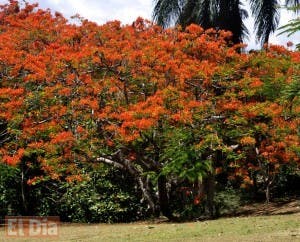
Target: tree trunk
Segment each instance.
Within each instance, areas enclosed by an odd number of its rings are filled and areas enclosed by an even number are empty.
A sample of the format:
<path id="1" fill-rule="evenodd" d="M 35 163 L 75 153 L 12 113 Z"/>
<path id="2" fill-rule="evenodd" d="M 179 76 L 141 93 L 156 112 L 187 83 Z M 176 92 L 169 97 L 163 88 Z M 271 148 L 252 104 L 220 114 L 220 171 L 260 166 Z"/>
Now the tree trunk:
<path id="1" fill-rule="evenodd" d="M 147 182 L 146 180 L 139 176 L 137 179 L 139 186 L 143 194 L 143 196 L 146 200 L 153 214 L 156 214 L 154 215 L 159 216 L 159 209 L 157 205 L 155 203 L 150 191 L 149 190 L 148 185 L 145 183 Z"/>
<path id="2" fill-rule="evenodd" d="M 270 190 L 275 178 L 275 176 L 271 177 L 273 178 L 269 177 L 268 178 L 265 192 L 266 198 L 266 203 L 269 204 L 270 200 Z"/>
<path id="3" fill-rule="evenodd" d="M 28 215 L 28 209 L 26 197 L 25 192 L 25 184 L 24 171 L 22 167 L 21 172 L 21 193 L 23 212 L 22 212 L 23 214 L 21 215 Z"/>
<path id="4" fill-rule="evenodd" d="M 210 216 L 212 219 L 215 215 L 214 199 L 215 191 L 215 178 L 213 174 L 209 174 L 207 178 L 206 179 L 205 185 L 206 189 L 207 199 L 207 205 L 208 211 L 210 215 Z"/>
<path id="5" fill-rule="evenodd" d="M 266 187 L 266 193 L 265 191 L 266 199 L 266 203 L 269 204 L 270 200 L 270 184 L 268 183 Z"/>
<path id="6" fill-rule="evenodd" d="M 257 199 L 258 197 L 258 192 L 257 177 L 257 172 L 254 172 L 253 177 L 253 193 L 254 199 Z"/>
<path id="7" fill-rule="evenodd" d="M 172 219 L 174 218 L 171 211 L 169 201 L 167 186 L 167 180 L 165 176 L 164 175 L 160 175 L 158 179 L 158 189 L 159 203 L 160 211 L 162 214 L 163 215 L 170 219 Z"/>

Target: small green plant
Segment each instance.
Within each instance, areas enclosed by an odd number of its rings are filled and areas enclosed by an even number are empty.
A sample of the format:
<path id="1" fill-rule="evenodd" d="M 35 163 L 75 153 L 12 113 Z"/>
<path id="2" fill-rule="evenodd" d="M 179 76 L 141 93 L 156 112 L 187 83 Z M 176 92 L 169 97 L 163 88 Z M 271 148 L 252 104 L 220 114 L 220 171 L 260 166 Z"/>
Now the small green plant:
<path id="1" fill-rule="evenodd" d="M 238 191 L 233 189 L 234 188 L 225 188 L 225 189 L 216 193 L 215 198 L 215 202 L 216 212 L 217 216 L 220 216 L 228 214 L 234 214 L 238 209 L 241 204 L 241 198 Z"/>

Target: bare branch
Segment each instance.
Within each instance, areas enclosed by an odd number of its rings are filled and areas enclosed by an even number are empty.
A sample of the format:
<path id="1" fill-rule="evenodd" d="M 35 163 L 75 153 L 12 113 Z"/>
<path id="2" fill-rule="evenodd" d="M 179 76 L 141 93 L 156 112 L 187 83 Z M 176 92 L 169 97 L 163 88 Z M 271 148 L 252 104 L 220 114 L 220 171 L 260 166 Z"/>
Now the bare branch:
<path id="1" fill-rule="evenodd" d="M 38 122 L 34 122 L 34 124 L 42 124 L 49 121 L 53 119 L 51 116 L 50 118 L 48 118 L 44 120 Z"/>
<path id="2" fill-rule="evenodd" d="M 98 157 L 100 158 L 97 158 L 97 161 L 106 163 L 107 164 L 112 165 L 117 168 L 124 169 L 125 169 L 124 165 L 121 164 L 110 159 L 102 157 Z"/>
<path id="3" fill-rule="evenodd" d="M 142 177 L 138 176 L 140 177 L 137 177 L 137 180 L 140 187 L 142 191 L 144 197 L 147 201 L 153 212 L 154 212 L 156 208 L 151 194 L 147 188 L 148 185 L 143 181 Z"/>
<path id="4" fill-rule="evenodd" d="M 221 115 L 216 115 L 212 116 L 208 118 L 203 119 L 203 121 L 213 121 L 218 120 L 225 119 L 225 116 Z"/>

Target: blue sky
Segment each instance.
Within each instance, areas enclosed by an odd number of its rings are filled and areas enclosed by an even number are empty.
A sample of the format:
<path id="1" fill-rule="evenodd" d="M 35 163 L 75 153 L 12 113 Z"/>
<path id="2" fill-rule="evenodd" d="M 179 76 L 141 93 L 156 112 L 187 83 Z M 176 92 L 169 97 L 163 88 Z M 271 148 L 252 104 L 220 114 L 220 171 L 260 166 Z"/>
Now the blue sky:
<path id="1" fill-rule="evenodd" d="M 151 14 L 153 7 L 153 0 L 38 0 L 27 0 L 29 3 L 38 2 L 41 8 L 50 8 L 51 10 L 61 12 L 65 17 L 69 18 L 77 13 L 83 17 L 96 22 L 102 24 L 108 21 L 117 19 L 126 24 L 132 23 L 136 18 L 140 16 L 144 18 L 151 19 Z M 296 43 L 300 43 L 300 33 L 299 33 L 288 38 L 285 36 L 277 36 L 276 33 L 270 37 L 270 43 L 285 45 L 288 40 Z M 250 40 L 246 40 L 249 46 L 249 49 L 257 47 L 253 32 L 254 20 L 250 18 L 246 20 L 246 24 L 250 31 Z M 293 13 L 282 10 L 280 25 L 287 23 L 290 19 L 295 17 Z M 0 4 L 6 3 L 8 0 L 0 0 Z"/>

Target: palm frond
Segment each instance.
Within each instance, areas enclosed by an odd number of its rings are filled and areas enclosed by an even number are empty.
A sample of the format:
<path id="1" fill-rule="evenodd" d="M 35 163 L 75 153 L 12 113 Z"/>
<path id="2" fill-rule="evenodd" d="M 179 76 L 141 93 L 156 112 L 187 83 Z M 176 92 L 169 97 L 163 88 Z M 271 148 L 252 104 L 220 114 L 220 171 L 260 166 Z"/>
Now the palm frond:
<path id="1" fill-rule="evenodd" d="M 300 0 L 286 0 L 285 3 L 286 6 L 289 7 L 298 8 L 299 10 Z"/>
<path id="2" fill-rule="evenodd" d="M 254 16 L 255 22 L 255 27 L 257 40 L 261 42 L 263 44 L 268 42 L 270 34 L 274 32 L 276 29 L 279 23 L 280 18 L 279 9 L 279 1 L 277 0 L 251 0 L 250 7 L 251 5 L 252 15 Z"/>
<path id="3" fill-rule="evenodd" d="M 288 38 L 289 37 L 297 32 L 299 32 L 300 30 L 300 18 L 296 19 L 294 19 L 289 21 L 289 23 L 278 28 L 278 30 L 284 30 L 282 31 L 277 35 L 287 34 Z"/>
<path id="4" fill-rule="evenodd" d="M 184 1 L 185 0 L 154 0 L 155 6 L 154 5 L 153 16 L 153 20 L 159 25 L 166 27 L 170 26 L 172 23 L 176 22 L 181 12 Z"/>
<path id="5" fill-rule="evenodd" d="M 233 37 L 232 41 L 233 43 L 237 43 L 242 42 L 243 37 L 247 37 L 249 33 L 247 28 L 246 27 L 243 22 L 244 19 L 248 17 L 248 12 L 244 9 L 242 7 L 243 5 L 240 0 L 218 0 L 218 14 L 217 19 L 218 17 L 217 27 L 221 29 L 229 30 L 233 33 Z"/>

